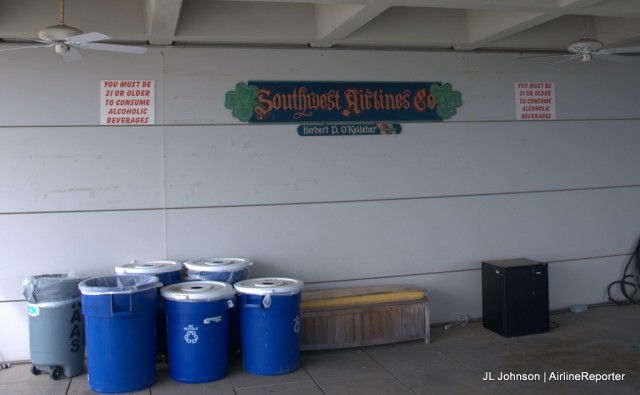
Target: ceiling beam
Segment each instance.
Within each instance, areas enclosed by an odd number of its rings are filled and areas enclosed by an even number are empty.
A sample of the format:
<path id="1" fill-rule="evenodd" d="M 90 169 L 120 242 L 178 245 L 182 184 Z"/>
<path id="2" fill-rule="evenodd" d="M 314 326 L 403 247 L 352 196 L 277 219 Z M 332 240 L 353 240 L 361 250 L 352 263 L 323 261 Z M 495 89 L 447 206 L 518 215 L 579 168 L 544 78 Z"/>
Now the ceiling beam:
<path id="1" fill-rule="evenodd" d="M 493 15 L 489 12 L 485 12 L 470 10 L 468 12 L 468 17 L 470 30 L 476 33 L 470 36 L 467 44 L 455 47 L 456 49 L 471 50 L 484 47 L 491 47 L 494 42 L 568 14 L 582 15 L 586 9 L 603 2 L 601 0 L 568 0 L 553 8 L 546 8 L 544 13 L 537 13 L 534 7 L 530 12 L 522 12 L 524 13 L 512 12 L 510 17 L 500 11 Z M 505 19 L 501 20 L 496 17 L 500 15 L 505 15 Z M 526 11 L 522 9 L 519 11 Z"/>
<path id="2" fill-rule="evenodd" d="M 365 5 L 349 5 L 315 4 L 316 23 L 318 32 L 318 39 L 309 44 L 313 47 L 331 47 L 369 22 L 387 9 L 389 5 L 384 2 Z"/>
<path id="3" fill-rule="evenodd" d="M 169 45 L 173 43 L 176 30 L 178 25 L 180 13 L 183 4 L 183 0 L 145 0 L 145 8 L 147 24 L 147 28 L 149 36 L 149 43 L 153 45 Z"/>

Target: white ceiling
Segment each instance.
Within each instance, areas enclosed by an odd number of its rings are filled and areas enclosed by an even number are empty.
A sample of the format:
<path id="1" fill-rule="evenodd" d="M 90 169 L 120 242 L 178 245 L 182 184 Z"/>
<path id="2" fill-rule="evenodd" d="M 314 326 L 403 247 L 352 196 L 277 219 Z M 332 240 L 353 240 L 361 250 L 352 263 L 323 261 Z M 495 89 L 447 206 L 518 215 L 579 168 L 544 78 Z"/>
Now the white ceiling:
<path id="1" fill-rule="evenodd" d="M 606 47 L 635 46 L 640 45 L 640 1 L 636 0 L 351 0 L 280 1 L 206 0 L 65 0 L 65 23 L 86 32 L 97 31 L 112 36 L 113 42 L 158 45 L 192 45 L 350 47 L 406 48 L 470 50 L 563 51 L 567 45 L 581 37 L 582 16 L 586 16 L 588 36 L 603 41 Z M 17 42 L 21 38 L 36 39 L 40 28 L 58 23 L 59 0 L 0 0 L 0 38 L 6 42 Z"/>

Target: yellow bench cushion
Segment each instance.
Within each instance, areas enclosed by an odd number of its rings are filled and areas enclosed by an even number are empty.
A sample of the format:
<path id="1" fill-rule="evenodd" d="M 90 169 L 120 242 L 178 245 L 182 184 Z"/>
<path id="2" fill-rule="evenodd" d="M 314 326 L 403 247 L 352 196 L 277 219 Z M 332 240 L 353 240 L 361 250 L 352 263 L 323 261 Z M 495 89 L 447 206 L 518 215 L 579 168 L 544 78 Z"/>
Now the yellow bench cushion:
<path id="1" fill-rule="evenodd" d="M 346 307 L 361 305 L 366 305 L 407 301 L 414 300 L 426 300 L 425 290 L 413 285 L 390 285 L 388 286 L 379 286 L 356 288 L 350 288 L 314 291 L 303 291 L 301 297 L 301 310 Z"/>

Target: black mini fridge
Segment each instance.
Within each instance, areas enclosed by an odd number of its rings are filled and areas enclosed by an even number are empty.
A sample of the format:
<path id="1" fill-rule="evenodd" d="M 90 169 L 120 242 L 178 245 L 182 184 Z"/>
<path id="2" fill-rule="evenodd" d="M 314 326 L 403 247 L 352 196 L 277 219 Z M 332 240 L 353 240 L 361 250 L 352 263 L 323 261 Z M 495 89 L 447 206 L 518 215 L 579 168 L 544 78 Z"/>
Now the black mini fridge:
<path id="1" fill-rule="evenodd" d="M 549 326 L 548 267 L 546 263 L 537 262 L 526 258 L 482 261 L 482 292 L 483 326 L 505 337 L 511 337 L 548 332 Z"/>

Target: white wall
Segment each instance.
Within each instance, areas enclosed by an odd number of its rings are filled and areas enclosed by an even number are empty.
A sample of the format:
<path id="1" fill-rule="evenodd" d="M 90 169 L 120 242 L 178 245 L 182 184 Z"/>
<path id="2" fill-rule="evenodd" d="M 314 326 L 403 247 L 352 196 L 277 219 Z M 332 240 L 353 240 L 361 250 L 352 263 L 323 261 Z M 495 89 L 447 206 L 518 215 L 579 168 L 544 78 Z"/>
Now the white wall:
<path id="1" fill-rule="evenodd" d="M 547 69 L 542 61 L 516 61 L 516 55 L 326 50 L 224 49 L 155 49 L 142 56 L 86 52 L 83 60 L 66 64 L 46 50 L 10 51 L 0 56 L 0 115 L 0 317 L 0 360 L 28 360 L 27 314 L 19 284 L 28 275 L 81 270 L 91 275 L 112 274 L 113 266 L 135 260 L 186 259 L 229 256 L 249 257 L 255 261 L 253 276 L 289 276 L 305 280 L 309 289 L 413 282 L 428 289 L 435 323 L 451 320 L 463 313 L 481 317 L 480 261 L 490 259 L 525 257 L 550 263 L 550 308 L 606 301 L 605 287 L 618 277 L 637 238 L 640 209 L 639 111 L 635 97 L 640 89 L 639 62 L 624 65 L 604 63 L 567 63 Z M 358 81 L 449 81 L 464 97 L 457 116 L 443 123 L 403 123 L 400 136 L 299 137 L 295 125 L 249 125 L 239 123 L 224 106 L 224 93 L 251 79 Z M 144 127 L 99 127 L 99 81 L 107 79 L 152 79 L 156 81 L 156 125 Z M 558 121 L 515 122 L 514 83 L 520 81 L 555 82 Z"/>

